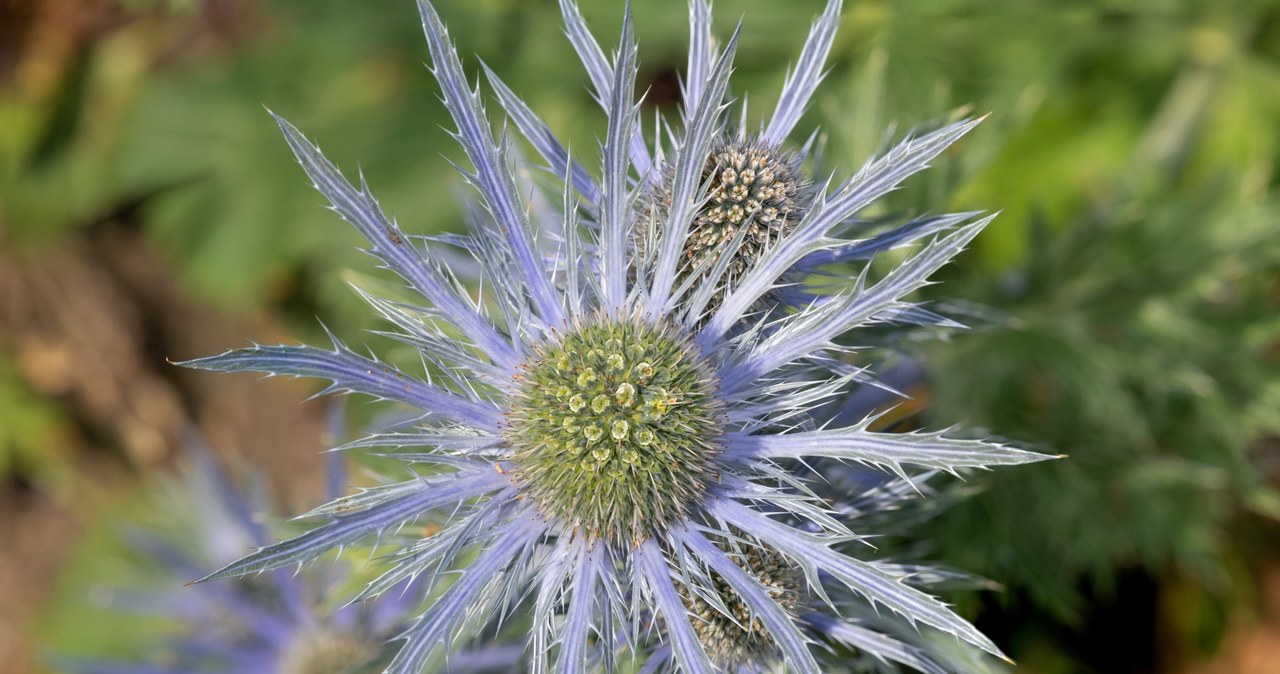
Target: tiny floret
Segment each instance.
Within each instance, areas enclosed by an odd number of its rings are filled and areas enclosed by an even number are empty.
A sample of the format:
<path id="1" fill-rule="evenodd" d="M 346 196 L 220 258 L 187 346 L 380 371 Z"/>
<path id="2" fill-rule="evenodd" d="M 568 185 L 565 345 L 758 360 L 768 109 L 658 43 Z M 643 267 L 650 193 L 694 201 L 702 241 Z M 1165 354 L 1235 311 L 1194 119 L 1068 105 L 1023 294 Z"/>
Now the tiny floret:
<path id="1" fill-rule="evenodd" d="M 691 345 L 667 326 L 646 324 L 639 319 L 596 319 L 568 330 L 541 345 L 522 368 L 507 418 L 505 436 L 513 451 L 512 460 L 518 467 L 516 475 L 544 510 L 592 538 L 623 542 L 645 537 L 686 513 L 689 504 L 705 491 L 713 459 L 719 450 L 720 420 L 712 371 Z"/>

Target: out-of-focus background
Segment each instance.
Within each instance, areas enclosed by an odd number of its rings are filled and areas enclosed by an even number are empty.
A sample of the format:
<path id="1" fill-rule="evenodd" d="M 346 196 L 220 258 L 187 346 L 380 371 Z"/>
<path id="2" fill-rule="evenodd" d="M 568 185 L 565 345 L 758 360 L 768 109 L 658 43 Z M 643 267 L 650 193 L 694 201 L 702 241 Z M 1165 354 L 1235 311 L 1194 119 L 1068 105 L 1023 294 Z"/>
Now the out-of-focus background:
<path id="1" fill-rule="evenodd" d="M 1002 591 L 950 596 L 1028 672 L 1274 673 L 1280 670 L 1280 147 L 1280 3 L 1273 1 L 895 2 L 848 1 L 829 76 L 804 124 L 825 133 L 828 163 L 852 171 L 890 139 L 964 109 L 991 116 L 977 131 L 880 208 L 887 213 L 1001 208 L 1002 214 L 927 294 L 975 328 L 908 347 L 929 373 L 906 410 L 920 426 L 968 425 L 1070 456 L 1066 460 L 971 476 L 975 494 L 908 535 L 929 558 L 1000 581 Z M 349 173 L 360 167 L 389 211 L 411 232 L 457 231 L 460 180 L 445 158 L 458 158 L 430 76 L 414 3 L 306 0 L 0 0 L 0 672 L 48 672 L 56 655 L 126 656 L 147 635 L 95 609 L 138 558 L 118 534 L 123 521 L 158 518 L 149 492 L 182 458 L 183 435 L 196 428 L 227 458 L 262 471 L 283 513 L 317 505 L 326 411 L 309 383 L 194 373 L 167 364 L 247 343 L 324 339 L 317 317 L 355 345 L 374 322 L 344 282 L 367 268 L 354 233 L 327 212 L 292 160 L 263 106 L 290 118 Z M 438 5 L 474 77 L 482 57 L 581 155 L 593 159 L 603 125 L 551 0 L 441 0 Z M 734 92 L 748 97 L 757 116 L 770 108 L 820 0 L 717 0 L 717 33 L 725 38 L 744 17 Z M 647 110 L 674 111 L 687 31 L 684 0 L 648 0 L 635 6 Z M 585 0 L 583 10 L 604 44 L 614 45 L 622 3 Z"/>

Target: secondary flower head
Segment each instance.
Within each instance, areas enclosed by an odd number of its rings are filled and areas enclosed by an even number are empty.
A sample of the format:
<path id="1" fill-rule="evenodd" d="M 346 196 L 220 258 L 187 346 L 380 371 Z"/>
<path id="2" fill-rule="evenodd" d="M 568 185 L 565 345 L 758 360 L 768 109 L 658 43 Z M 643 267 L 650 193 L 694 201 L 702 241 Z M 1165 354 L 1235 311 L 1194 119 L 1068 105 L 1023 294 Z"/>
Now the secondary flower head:
<path id="1" fill-rule="evenodd" d="M 777 646 L 764 624 L 756 617 L 750 604 L 742 599 L 728 582 L 713 571 L 710 575 L 712 595 L 706 599 L 685 589 L 681 594 L 684 605 L 695 619 L 693 623 L 696 635 L 712 661 L 731 671 L 752 666 L 767 666 L 778 657 Z M 769 598 L 794 619 L 805 593 L 804 574 L 781 554 L 767 548 L 754 547 L 747 550 L 734 562 L 764 587 Z"/>
<path id="2" fill-rule="evenodd" d="M 975 236 L 988 219 L 966 214 L 921 219 L 856 240 L 846 238 L 855 214 L 924 166 L 977 122 L 966 121 L 906 140 L 847 179 L 831 178 L 809 196 L 797 176 L 801 160 L 780 152 L 818 84 L 841 12 L 836 0 L 817 19 L 768 123 L 746 143 L 727 127 L 727 88 L 737 36 L 718 49 L 712 39 L 709 2 L 691 1 L 691 44 L 681 120 L 668 143 L 651 146 L 636 121 L 636 51 L 628 14 L 615 57 L 606 59 L 572 0 L 561 0 L 567 35 L 584 64 L 607 121 L 598 173 L 578 163 L 523 101 L 491 72 L 486 73 L 497 101 L 564 189 L 548 198 L 526 198 L 537 187 L 513 170 L 434 8 L 419 2 L 435 76 L 469 164 L 463 176 L 476 190 L 469 236 L 420 243 L 387 218 L 364 185 L 352 185 L 292 126 L 277 117 L 287 141 L 315 185 L 370 244 L 369 252 L 426 301 L 422 305 L 361 294 L 397 329 L 388 334 L 415 347 L 426 369 L 421 377 L 344 347 L 257 346 L 187 363 L 204 369 L 321 377 L 334 382 L 328 390 L 364 393 L 421 411 L 412 428 L 369 435 L 348 448 L 384 447 L 418 471 L 412 478 L 340 498 L 314 512 L 320 520 L 309 532 L 250 554 L 209 577 L 224 578 L 300 564 L 328 550 L 375 538 L 393 549 L 385 571 L 360 596 L 379 595 L 409 578 L 461 571 L 406 631 L 387 673 L 416 674 L 445 657 L 451 644 L 512 611 L 527 611 L 532 625 L 527 651 L 533 670 L 583 671 L 628 649 L 660 667 L 665 653 L 685 672 L 784 666 L 799 672 L 820 672 L 814 638 L 846 639 L 872 655 L 914 666 L 924 661 L 905 636 L 865 632 L 843 619 L 833 598 L 847 591 L 872 606 L 998 655 L 995 645 L 893 566 L 853 557 L 842 545 L 858 536 L 817 490 L 826 467 L 851 461 L 885 468 L 907 480 L 909 470 L 956 470 L 1046 458 L 1000 445 L 928 434 L 880 434 L 864 423 L 823 428 L 813 412 L 850 384 L 870 377 L 841 361 L 851 329 L 893 321 L 932 321 L 934 316 L 903 300 Z M 920 250 L 882 278 L 799 303 L 775 299 L 780 279 L 832 262 L 855 261 L 932 236 Z M 473 298 L 436 256 L 441 245 L 457 245 L 476 256 L 487 293 Z M 447 518 L 443 531 L 416 539 L 405 525 L 427 517 Z"/>
<path id="3" fill-rule="evenodd" d="M 721 290 L 708 305 L 714 308 L 723 298 L 726 290 L 763 258 L 772 244 L 795 228 L 803 218 L 808 203 L 807 183 L 797 158 L 778 146 L 757 139 L 737 136 L 717 139 L 707 157 L 700 180 L 706 195 L 694 215 L 685 239 L 684 254 L 677 276 L 678 282 L 709 276 L 717 260 L 727 255 L 728 267 L 720 275 Z M 642 233 L 638 241 L 641 249 L 650 237 L 648 231 L 669 217 L 676 167 L 667 165 L 650 198 L 651 203 L 642 215 L 638 230 Z"/>
<path id="4" fill-rule="evenodd" d="M 352 565 L 342 563 L 297 574 L 284 570 L 220 585 L 186 587 L 191 579 L 237 555 L 246 545 L 267 545 L 270 535 L 259 517 L 266 509 L 262 491 L 239 488 L 202 445 L 195 445 L 181 480 L 168 483 L 157 504 L 165 513 L 181 515 L 162 528 L 131 531 L 131 546 L 148 556 L 149 586 L 145 591 L 121 590 L 118 607 L 162 619 L 173 629 L 162 642 L 148 645 L 149 655 L 141 662 L 67 661 L 70 670 L 82 674 L 175 674 L 182 672 L 292 674 L 352 674 L 366 672 L 384 650 L 386 642 L 404 628 L 404 612 L 421 596 L 411 586 L 375 605 L 333 605 L 342 584 L 352 579 Z M 340 462 L 329 462 L 334 482 L 342 481 Z"/>

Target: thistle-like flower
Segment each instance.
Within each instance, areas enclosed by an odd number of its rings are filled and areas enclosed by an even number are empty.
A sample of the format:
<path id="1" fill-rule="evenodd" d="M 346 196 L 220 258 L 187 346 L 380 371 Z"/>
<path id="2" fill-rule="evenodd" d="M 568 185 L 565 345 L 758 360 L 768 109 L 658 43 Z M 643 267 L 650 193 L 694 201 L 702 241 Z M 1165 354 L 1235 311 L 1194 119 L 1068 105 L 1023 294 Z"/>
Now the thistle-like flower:
<path id="1" fill-rule="evenodd" d="M 576 162 L 537 116 L 490 71 L 487 79 L 509 118 L 564 187 L 554 198 L 526 198 L 538 186 L 513 169 L 507 146 L 498 142 L 435 9 L 419 2 L 436 79 L 471 167 L 462 173 L 477 192 L 469 236 L 420 242 L 385 216 L 363 183 L 354 187 L 294 127 L 277 117 L 287 141 L 319 192 L 372 244 L 368 251 L 427 301 L 423 306 L 362 294 L 397 330 L 386 333 L 415 347 L 425 366 L 421 377 L 335 343 L 332 350 L 301 346 L 256 346 L 186 363 L 197 368 L 325 378 L 333 391 L 363 393 L 420 410 L 412 428 L 370 435 L 348 448 L 390 447 L 417 475 L 339 499 L 313 511 L 323 521 L 299 537 L 262 548 L 205 579 L 239 576 L 303 563 L 331 549 L 375 538 L 392 550 L 386 569 L 360 596 L 379 595 L 411 577 L 458 574 L 403 635 L 389 674 L 417 674 L 483 625 L 515 611 L 528 611 L 531 670 L 584 671 L 630 650 L 655 669 L 670 661 L 687 673 L 784 667 L 789 671 L 821 672 L 815 639 L 839 640 L 873 656 L 924 669 L 939 667 L 909 634 L 848 621 L 855 596 L 867 615 L 897 615 L 900 624 L 935 630 L 998 656 L 998 647 L 939 601 L 916 587 L 913 571 L 853 555 L 846 544 L 858 538 L 840 504 L 818 494 L 827 470 L 850 462 L 886 468 L 910 491 L 910 471 L 950 471 L 1048 458 L 1002 445 L 929 433 L 886 434 L 870 431 L 870 419 L 848 427 L 823 427 L 813 411 L 868 374 L 841 361 L 850 330 L 874 324 L 931 317 L 903 299 L 967 244 L 989 220 L 968 214 L 921 219 L 856 241 L 844 237 L 855 214 L 917 171 L 977 123 L 967 120 L 903 142 L 850 177 L 805 189 L 799 176 L 803 149 L 792 158 L 782 148 L 819 83 L 842 7 L 832 0 L 814 25 L 769 123 L 749 137 L 728 129 L 726 93 L 737 36 L 717 50 L 711 35 L 709 2 L 691 0 L 691 44 L 680 125 L 650 147 L 636 121 L 636 51 L 628 15 L 615 58 L 606 59 L 572 0 L 560 0 L 569 39 L 582 60 L 608 120 L 598 175 Z M 760 309 L 784 278 L 829 262 L 855 260 L 933 235 L 921 249 L 878 281 Z M 449 269 L 432 260 L 442 245 L 459 245 L 476 257 L 488 293 L 473 299 Z M 445 520 L 442 531 L 416 539 L 404 525 L 432 517 Z"/>
<path id="2" fill-rule="evenodd" d="M 246 545 L 267 545 L 270 535 L 260 516 L 268 510 L 262 490 L 240 488 L 204 448 L 195 442 L 181 480 L 167 482 L 158 505 L 175 517 L 157 530 L 131 529 L 131 546 L 146 556 L 145 566 L 153 574 L 145 591 L 123 588 L 112 594 L 112 607 L 164 619 L 174 628 L 163 640 L 147 645 L 148 653 L 138 661 L 64 660 L 69 670 L 81 674 L 178 674 L 182 672 L 288 674 L 353 674 L 373 672 L 386 653 L 388 641 L 405 627 L 406 612 L 421 600 L 420 587 L 407 584 L 376 603 L 344 604 L 339 590 L 355 576 L 350 563 L 328 565 L 297 574 L 284 570 L 222 584 L 187 587 L 189 581 L 239 554 Z M 494 647 L 457 657 L 454 671 L 481 671 L 480 666 L 503 661 L 509 668 L 520 656 L 508 647 Z M 329 464 L 329 483 L 335 488 L 345 480 L 336 454 Z"/>

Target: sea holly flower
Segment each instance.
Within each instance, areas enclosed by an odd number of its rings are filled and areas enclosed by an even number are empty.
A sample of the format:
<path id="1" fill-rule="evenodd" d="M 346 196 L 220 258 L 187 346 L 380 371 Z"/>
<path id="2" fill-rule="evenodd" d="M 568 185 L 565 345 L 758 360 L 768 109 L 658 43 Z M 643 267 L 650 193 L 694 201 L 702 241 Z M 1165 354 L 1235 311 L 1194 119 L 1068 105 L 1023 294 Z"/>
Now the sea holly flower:
<path id="1" fill-rule="evenodd" d="M 421 587 L 407 583 L 377 602 L 347 603 L 340 590 L 357 576 L 350 559 L 313 567 L 296 574 L 284 569 L 224 583 L 191 586 L 190 581 L 241 553 L 246 545 L 267 545 L 270 535 L 265 521 L 270 510 L 261 485 L 242 486 L 218 465 L 209 450 L 194 439 L 180 478 L 167 481 L 155 504 L 173 518 L 162 527 L 129 529 L 130 546 L 144 557 L 140 566 L 149 572 L 147 588 L 117 587 L 110 595 L 110 608 L 163 620 L 173 629 L 133 661 L 61 658 L 61 664 L 75 674 L 175 674 L 197 672 L 213 674 L 356 674 L 380 671 L 379 663 L 387 658 L 387 643 L 406 626 L 406 611 L 422 600 Z M 455 656 L 453 672 L 494 671 L 494 665 L 512 667 L 519 661 L 520 647 L 496 646 Z M 339 455 L 332 455 L 327 476 L 332 494 L 345 480 Z"/>
<path id="2" fill-rule="evenodd" d="M 423 241 L 409 237 L 382 211 L 364 184 L 352 185 L 294 126 L 277 117 L 287 142 L 319 191 L 370 243 L 369 252 L 426 301 L 420 305 L 361 293 L 396 330 L 385 333 L 415 347 L 425 367 L 421 376 L 356 352 L 334 339 L 334 347 L 256 346 L 189 362 L 193 368 L 327 378 L 330 391 L 362 393 L 420 410 L 411 428 L 369 435 L 347 448 L 382 448 L 419 471 L 412 477 L 338 499 L 313 511 L 314 529 L 261 549 L 207 577 L 209 581 L 302 564 L 332 549 L 376 539 L 388 568 L 360 596 L 380 595 L 408 579 L 425 577 L 435 597 L 403 635 L 389 674 L 417 674 L 483 626 L 522 610 L 532 625 L 526 652 L 533 671 L 611 668 L 618 651 L 629 649 L 649 666 L 699 672 L 784 667 L 789 671 L 822 672 L 815 638 L 842 640 L 875 657 L 917 667 L 935 662 L 895 633 L 851 621 L 846 599 L 857 597 L 868 615 L 893 616 L 903 628 L 933 630 L 997 656 L 997 646 L 916 584 L 916 575 L 897 565 L 874 561 L 838 504 L 819 494 L 825 471 L 850 463 L 882 467 L 910 486 L 913 474 L 1023 463 L 1048 457 L 1002 445 L 932 433 L 890 434 L 871 431 L 869 419 L 844 427 L 822 426 L 812 412 L 868 374 L 841 361 L 861 328 L 889 321 L 934 319 L 905 299 L 968 243 L 990 219 L 969 214 L 922 219 L 859 241 L 844 237 L 857 213 L 914 173 L 977 124 L 967 120 L 902 142 L 846 179 L 829 178 L 811 189 L 776 185 L 801 165 L 782 150 L 818 84 L 842 8 L 833 0 L 815 23 L 767 126 L 748 136 L 729 129 L 726 94 L 737 35 L 718 50 L 712 42 L 709 3 L 691 1 L 691 43 L 681 122 L 651 148 L 636 120 L 636 50 L 628 14 L 615 57 L 607 59 L 571 0 L 561 0 L 568 37 L 583 62 L 607 121 L 598 174 L 577 162 L 537 116 L 491 72 L 487 76 L 506 114 L 564 188 L 552 199 L 527 197 L 535 187 L 513 170 L 509 147 L 498 141 L 439 17 L 429 2 L 419 2 L 432 65 L 470 167 L 461 171 L 476 192 L 469 236 Z M 798 303 L 773 295 L 796 271 L 868 256 L 924 238 L 924 245 L 888 274 Z M 474 254 L 487 292 L 473 298 L 440 259 L 446 245 Z M 420 539 L 406 525 L 432 517 L 445 520 L 442 531 Z M 771 170 L 774 192 L 752 192 Z"/>

